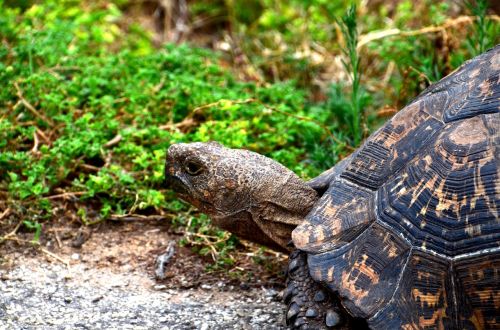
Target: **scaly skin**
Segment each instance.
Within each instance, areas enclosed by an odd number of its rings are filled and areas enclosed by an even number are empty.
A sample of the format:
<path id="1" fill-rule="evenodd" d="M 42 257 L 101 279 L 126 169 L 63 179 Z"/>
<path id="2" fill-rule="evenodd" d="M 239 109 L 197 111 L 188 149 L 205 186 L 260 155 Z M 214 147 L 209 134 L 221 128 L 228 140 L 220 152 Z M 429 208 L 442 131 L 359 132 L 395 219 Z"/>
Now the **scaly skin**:
<path id="1" fill-rule="evenodd" d="M 291 232 L 304 218 L 318 198 L 316 191 L 304 182 L 294 173 L 275 161 L 250 151 L 226 148 L 220 144 L 214 142 L 204 143 L 176 144 L 169 147 L 166 164 L 166 182 L 181 198 L 191 203 L 210 216 L 214 224 L 243 238 L 280 251 L 291 251 L 287 245 L 291 239 Z"/>

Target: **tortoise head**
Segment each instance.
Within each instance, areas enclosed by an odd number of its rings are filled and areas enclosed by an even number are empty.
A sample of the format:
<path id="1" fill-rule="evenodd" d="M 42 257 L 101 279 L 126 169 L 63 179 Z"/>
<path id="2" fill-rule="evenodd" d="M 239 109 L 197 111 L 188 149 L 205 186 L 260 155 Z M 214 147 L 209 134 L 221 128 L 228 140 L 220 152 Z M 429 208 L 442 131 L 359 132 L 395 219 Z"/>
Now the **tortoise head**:
<path id="1" fill-rule="evenodd" d="M 174 144 L 168 150 L 165 170 L 166 174 L 166 184 L 176 192 L 180 198 L 194 205 L 201 211 L 209 215 L 216 225 L 241 237 L 279 250 L 288 250 L 287 245 L 291 238 L 291 232 L 303 219 L 318 198 L 316 192 L 284 166 L 268 158 L 251 151 L 227 148 L 216 142 L 200 143 Z"/>

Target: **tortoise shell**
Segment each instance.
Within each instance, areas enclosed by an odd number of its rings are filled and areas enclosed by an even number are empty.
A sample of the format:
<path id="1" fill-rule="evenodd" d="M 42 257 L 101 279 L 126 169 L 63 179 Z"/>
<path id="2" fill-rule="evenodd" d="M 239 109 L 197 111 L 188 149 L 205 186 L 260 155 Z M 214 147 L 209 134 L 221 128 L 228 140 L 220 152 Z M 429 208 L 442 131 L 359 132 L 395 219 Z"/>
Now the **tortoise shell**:
<path id="1" fill-rule="evenodd" d="M 292 234 L 295 247 L 308 253 L 308 265 L 313 278 L 338 294 L 344 306 L 353 316 L 365 318 L 370 327 L 388 329 L 432 327 L 466 329 L 471 328 L 500 327 L 500 45 L 467 62 L 453 73 L 430 87 L 371 136 L 366 142 L 343 166 L 303 223 Z"/>

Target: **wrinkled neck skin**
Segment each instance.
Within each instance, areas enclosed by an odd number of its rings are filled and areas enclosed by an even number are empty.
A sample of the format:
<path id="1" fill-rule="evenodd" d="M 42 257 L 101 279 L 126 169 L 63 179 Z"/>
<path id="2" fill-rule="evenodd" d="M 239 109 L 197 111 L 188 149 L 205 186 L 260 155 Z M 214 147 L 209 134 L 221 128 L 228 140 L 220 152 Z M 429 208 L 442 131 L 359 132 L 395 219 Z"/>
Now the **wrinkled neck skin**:
<path id="1" fill-rule="evenodd" d="M 303 194 L 298 195 L 289 196 L 295 198 L 292 205 L 287 205 L 283 203 L 278 204 L 273 202 L 262 202 L 240 211 L 231 214 L 223 215 L 212 215 L 211 217 L 214 224 L 223 229 L 231 232 L 242 238 L 268 247 L 277 251 L 289 253 L 292 249 L 291 243 L 291 233 L 304 219 L 311 209 L 318 197 L 314 194 Z M 283 192 L 282 196 L 288 194 Z"/>
<path id="2" fill-rule="evenodd" d="M 282 252 L 288 252 L 289 250 L 284 242 L 287 236 L 291 240 L 291 232 L 297 226 L 288 226 L 279 234 L 280 238 L 276 240 L 262 230 L 253 219 L 255 218 L 255 215 L 247 211 L 242 211 L 229 217 L 212 216 L 212 222 L 218 227 L 233 233 L 239 237 L 268 247 L 274 250 Z"/>

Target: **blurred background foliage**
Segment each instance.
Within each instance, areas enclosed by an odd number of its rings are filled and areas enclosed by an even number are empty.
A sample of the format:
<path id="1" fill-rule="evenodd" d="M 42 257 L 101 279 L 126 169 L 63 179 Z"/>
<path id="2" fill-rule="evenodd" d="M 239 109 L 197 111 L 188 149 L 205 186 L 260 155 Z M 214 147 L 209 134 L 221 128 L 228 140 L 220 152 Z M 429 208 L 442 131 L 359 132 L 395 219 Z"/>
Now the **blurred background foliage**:
<path id="1" fill-rule="evenodd" d="M 46 0 L 0 0 L 0 234 L 34 230 L 36 239 L 40 238 L 40 224 L 56 219 L 78 225 L 88 225 L 109 219 L 119 220 L 125 217 L 153 217 L 167 220 L 186 233 L 184 241 L 203 254 L 211 254 L 220 265 L 232 264 L 230 252 L 239 242 L 227 233 L 213 229 L 207 219 L 176 199 L 171 192 L 161 189 L 166 148 L 176 142 L 217 140 L 230 147 L 250 149 L 276 159 L 306 179 L 316 176 L 347 155 L 388 118 L 430 84 L 445 76 L 465 61 L 498 43 L 500 34 L 498 9 L 484 1 L 453 2 L 378 0 L 351 3 L 322 0 L 217 0 L 213 1 L 185 0 Z"/>

